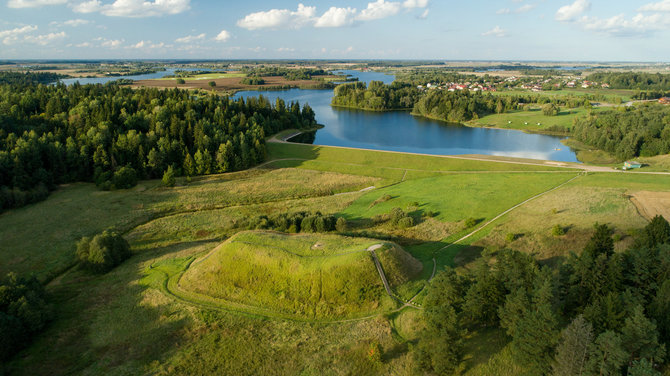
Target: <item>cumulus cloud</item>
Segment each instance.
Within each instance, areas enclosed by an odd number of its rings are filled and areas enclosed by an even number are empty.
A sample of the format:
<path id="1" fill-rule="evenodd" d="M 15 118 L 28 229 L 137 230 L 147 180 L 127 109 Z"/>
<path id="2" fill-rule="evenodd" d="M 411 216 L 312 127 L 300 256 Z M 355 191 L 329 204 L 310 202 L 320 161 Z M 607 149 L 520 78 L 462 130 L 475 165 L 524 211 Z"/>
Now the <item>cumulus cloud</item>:
<path id="1" fill-rule="evenodd" d="M 38 29 L 38 27 L 33 25 L 27 25 L 25 26 L 8 30 L 0 31 L 0 38 L 3 44 L 8 45 L 19 43 L 29 43 L 43 45 L 47 45 L 54 41 L 63 39 L 68 35 L 64 32 L 43 34 L 44 35 L 35 35 L 32 33 Z"/>
<path id="2" fill-rule="evenodd" d="M 573 3 L 559 8 L 555 16 L 555 20 L 566 22 L 573 21 L 579 17 L 583 13 L 590 9 L 591 3 L 587 0 L 577 0 Z"/>
<path id="3" fill-rule="evenodd" d="M 380 19 L 395 15 L 399 12 L 401 8 L 401 4 L 397 2 L 390 2 L 383 0 L 377 0 L 377 1 L 369 3 L 366 9 L 363 9 L 357 18 L 359 20 L 366 21 Z"/>
<path id="4" fill-rule="evenodd" d="M 506 31 L 498 26 L 495 26 L 494 28 L 490 30 L 483 33 L 482 32 L 482 36 L 486 36 L 505 37 L 506 35 Z"/>
<path id="5" fill-rule="evenodd" d="M 670 12 L 670 0 L 664 0 L 655 3 L 651 3 L 644 5 L 638 9 L 638 11 L 643 12 Z"/>
<path id="6" fill-rule="evenodd" d="M 299 4 L 297 10 L 283 9 L 273 9 L 252 13 L 237 21 L 237 26 L 250 30 L 267 29 L 297 29 L 307 26 L 320 27 L 338 27 L 349 26 L 359 21 L 370 21 L 384 18 L 398 14 L 403 9 L 425 9 L 418 18 L 427 18 L 429 0 L 410 0 L 398 1 L 376 0 L 367 4 L 366 8 L 358 12 L 356 8 L 348 7 L 331 7 L 318 17 L 316 7 Z"/>
<path id="7" fill-rule="evenodd" d="M 58 5 L 67 3 L 68 0 L 9 0 L 7 4 L 8 8 L 34 8 L 43 6 L 48 5 Z"/>
<path id="8" fill-rule="evenodd" d="M 68 26 L 75 27 L 88 24 L 92 22 L 91 21 L 82 19 L 71 19 L 73 20 L 68 20 L 64 22 L 63 21 L 63 25 Z"/>
<path id="9" fill-rule="evenodd" d="M 202 40 L 206 37 L 206 33 L 202 33 L 198 35 L 189 35 L 184 37 L 178 38 L 174 41 L 177 43 L 191 43 Z"/>
<path id="10" fill-rule="evenodd" d="M 402 4 L 404 8 L 412 9 L 413 8 L 425 8 L 428 6 L 429 0 L 405 0 Z"/>
<path id="11" fill-rule="evenodd" d="M 102 38 L 98 38 L 97 40 L 101 41 L 100 46 L 102 47 L 109 48 L 113 49 L 118 48 L 123 44 L 124 40 L 110 40 Z"/>
<path id="12" fill-rule="evenodd" d="M 222 42 L 225 42 L 231 38 L 231 34 L 227 31 L 226 30 L 222 30 L 215 38 L 215 40 Z"/>
<path id="13" fill-rule="evenodd" d="M 146 41 L 142 40 L 136 44 L 128 47 L 126 48 L 137 49 L 153 49 L 166 47 L 166 45 L 162 42 L 158 43 L 154 43 L 150 41 Z"/>
<path id="14" fill-rule="evenodd" d="M 509 8 L 503 8 L 496 11 L 496 14 L 520 14 L 528 12 L 534 9 L 537 6 L 534 4 L 526 4 L 521 6 L 516 9 L 512 10 Z"/>
<path id="15" fill-rule="evenodd" d="M 27 25 L 25 26 L 16 28 L 8 30 L 0 31 L 0 39 L 2 39 L 3 43 L 7 45 L 17 42 L 21 38 L 26 34 L 30 33 L 38 29 L 38 27 L 33 25 Z"/>
<path id="16" fill-rule="evenodd" d="M 103 4 L 100 0 L 90 0 L 73 6 L 74 11 L 80 13 L 91 13 L 98 12 L 104 15 L 118 17 L 132 17 L 136 18 L 147 17 L 154 17 L 178 14 L 186 11 L 190 9 L 190 0 L 156 0 L 152 1 L 136 0 L 116 0 L 112 3 Z"/>
<path id="17" fill-rule="evenodd" d="M 342 8 L 332 7 L 327 11 L 320 17 L 316 21 L 314 25 L 316 27 L 340 27 L 350 25 L 354 22 L 357 11 L 355 8 Z"/>
<path id="18" fill-rule="evenodd" d="M 295 52 L 295 49 L 293 48 L 283 47 L 281 47 L 277 49 L 277 52 Z"/>
<path id="19" fill-rule="evenodd" d="M 44 46 L 50 44 L 51 42 L 64 39 L 68 35 L 62 31 L 58 33 L 50 33 L 42 35 L 26 35 L 22 41 L 26 43 L 31 43 L 38 44 Z"/>
<path id="20" fill-rule="evenodd" d="M 263 11 L 249 14 L 237 22 L 237 26 L 250 30 L 269 28 L 299 28 L 312 21 L 316 14 L 316 7 L 312 7 L 306 6 L 301 3 L 296 11 L 292 11 L 287 9 L 272 9 L 268 11 Z"/>
<path id="21" fill-rule="evenodd" d="M 596 17 L 582 17 L 579 21 L 583 29 L 602 34 L 613 36 L 633 36 L 653 33 L 654 31 L 665 30 L 670 27 L 670 19 L 658 13 L 649 15 L 638 14 L 628 20 L 623 14 L 604 19 Z"/>

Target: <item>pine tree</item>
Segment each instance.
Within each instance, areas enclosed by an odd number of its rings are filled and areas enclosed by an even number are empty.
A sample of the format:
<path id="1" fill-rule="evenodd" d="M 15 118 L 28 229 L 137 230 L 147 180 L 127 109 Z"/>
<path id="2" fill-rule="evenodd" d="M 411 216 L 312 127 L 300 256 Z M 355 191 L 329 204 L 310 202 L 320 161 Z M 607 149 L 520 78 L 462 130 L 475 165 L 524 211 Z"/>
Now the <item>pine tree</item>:
<path id="1" fill-rule="evenodd" d="M 588 369 L 594 374 L 604 376 L 615 375 L 619 376 L 621 373 L 621 367 L 625 364 L 628 357 L 622 346 L 621 337 L 616 333 L 612 331 L 606 331 L 599 335 L 596 339 L 589 352 L 589 358 Z"/>
<path id="2" fill-rule="evenodd" d="M 556 352 L 555 361 L 552 366 L 552 375 L 557 376 L 579 376 L 585 374 L 587 370 L 586 367 L 588 360 L 588 353 L 593 341 L 593 326 L 580 314 L 562 331 Z"/>
<path id="3" fill-rule="evenodd" d="M 624 349 L 629 354 L 630 364 L 634 360 L 644 358 L 651 360 L 653 362 L 662 362 L 665 355 L 665 346 L 659 343 L 656 325 L 644 315 L 644 311 L 643 306 L 639 305 L 635 307 L 631 316 L 625 320 L 625 324 L 621 330 L 622 345 Z"/>

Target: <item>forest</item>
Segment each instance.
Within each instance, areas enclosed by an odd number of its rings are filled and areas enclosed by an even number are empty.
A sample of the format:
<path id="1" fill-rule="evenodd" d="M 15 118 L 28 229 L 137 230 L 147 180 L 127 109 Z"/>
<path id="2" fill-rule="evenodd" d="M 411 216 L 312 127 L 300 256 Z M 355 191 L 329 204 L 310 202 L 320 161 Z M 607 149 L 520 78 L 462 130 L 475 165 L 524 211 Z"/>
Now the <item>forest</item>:
<path id="1" fill-rule="evenodd" d="M 375 111 L 396 110 L 411 110 L 421 93 L 413 85 L 396 81 L 390 85 L 385 85 L 380 81 L 371 81 L 369 86 L 362 82 L 349 83 L 338 85 L 335 89 L 332 101 L 332 106 L 349 107 Z"/>
<path id="2" fill-rule="evenodd" d="M 588 80 L 610 84 L 611 89 L 628 89 L 651 90 L 659 90 L 670 91 L 670 74 L 635 72 L 601 72 L 588 75 Z"/>
<path id="3" fill-rule="evenodd" d="M 400 110 L 411 110 L 412 114 L 448 122 L 460 122 L 472 120 L 491 113 L 502 113 L 527 108 L 526 104 L 551 104 L 573 108 L 584 106 L 590 106 L 589 98 L 573 96 L 553 97 L 529 94 L 520 94 L 500 96 L 495 96 L 491 94 L 466 90 L 449 91 L 445 90 L 420 90 L 410 83 L 399 81 L 386 85 L 379 81 L 371 81 L 369 85 L 361 82 L 343 84 L 336 87 L 331 104 L 335 106 L 354 108 L 373 111 Z"/>
<path id="4" fill-rule="evenodd" d="M 315 123 L 314 111 L 307 105 L 301 107 L 299 103 L 286 104 L 281 98 L 273 104 L 263 97 L 233 100 L 229 98 L 183 90 L 132 89 L 114 84 L 98 85 L 43 85 L 14 79 L 14 83 L 0 85 L 0 210 L 17 207 L 43 199 L 59 184 L 78 181 L 93 181 L 103 189 L 127 188 L 139 179 L 160 178 L 170 165 L 178 175 L 198 175 L 247 169 L 265 159 L 265 137 L 287 128 L 312 127 Z"/>
<path id="5" fill-rule="evenodd" d="M 448 268 L 438 274 L 432 282 L 425 300 L 423 315 L 427 325 L 414 351 L 418 362 L 425 372 L 440 374 L 453 373 L 462 360 L 463 342 L 468 329 L 494 327 L 503 328 L 510 339 L 512 357 L 531 374 L 574 375 L 662 375 L 656 369 L 667 362 L 667 345 L 670 340 L 670 279 L 670 225 L 662 216 L 656 216 L 643 230 L 634 247 L 622 253 L 615 253 L 611 229 L 605 225 L 595 225 L 593 235 L 580 255 L 572 254 L 557 268 L 539 265 L 529 254 L 508 250 L 485 255 L 464 274 Z"/>
<path id="6" fill-rule="evenodd" d="M 640 156 L 652 156 L 670 153 L 670 107 L 653 104 L 633 107 L 624 107 L 614 110 L 605 111 L 583 117 L 577 118 L 573 130 L 573 137 L 587 144 L 616 155 L 620 160 Z"/>

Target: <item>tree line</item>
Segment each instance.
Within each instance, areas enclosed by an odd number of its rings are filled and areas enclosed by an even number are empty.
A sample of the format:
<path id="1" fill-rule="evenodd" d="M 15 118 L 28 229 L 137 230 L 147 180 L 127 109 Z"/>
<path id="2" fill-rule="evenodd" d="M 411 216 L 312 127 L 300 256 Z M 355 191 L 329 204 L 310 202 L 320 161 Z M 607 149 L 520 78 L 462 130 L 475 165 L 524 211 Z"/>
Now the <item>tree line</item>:
<path id="1" fill-rule="evenodd" d="M 621 253 L 615 253 L 611 229 L 604 225 L 596 225 L 594 234 L 580 255 L 572 254 L 557 268 L 542 267 L 530 255 L 506 249 L 477 260 L 476 265 L 462 274 L 451 268 L 439 272 L 431 282 L 424 303 L 423 315 L 426 322 L 426 328 L 414 350 L 418 364 L 424 371 L 445 374 L 454 373 L 463 359 L 463 341 L 469 329 L 495 327 L 504 330 L 509 339 L 508 347 L 516 364 L 524 368 L 528 375 L 660 375 L 659 369 L 668 363 L 667 345 L 670 341 L 670 317 L 667 313 L 670 307 L 670 224 L 658 215 L 645 229 L 633 248 Z"/>
<path id="2" fill-rule="evenodd" d="M 635 72 L 601 72 L 588 75 L 588 80 L 609 84 L 611 89 L 628 89 L 651 90 L 662 90 L 666 91 L 670 90 L 670 74 Z"/>
<path id="3" fill-rule="evenodd" d="M 567 96 L 557 96 L 553 97 L 540 95 L 524 94 L 495 95 L 478 91 L 460 90 L 453 91 L 443 90 L 421 90 L 412 84 L 399 81 L 386 85 L 379 81 L 371 81 L 369 86 L 362 82 L 340 84 L 335 89 L 331 104 L 337 106 L 375 111 L 398 110 L 410 110 L 415 115 L 448 122 L 460 122 L 472 120 L 493 113 L 502 113 L 527 108 L 527 104 L 552 104 L 556 107 L 563 106 L 574 108 L 582 106 L 591 106 L 589 97 Z"/>
<path id="4" fill-rule="evenodd" d="M 625 159 L 640 156 L 651 156 L 670 153 L 670 107 L 654 104 L 631 107 L 623 107 L 613 110 L 604 111 L 582 117 L 576 119 L 573 129 L 573 137 L 580 141 L 599 149 L 612 153 L 621 159 Z"/>
<path id="5" fill-rule="evenodd" d="M 184 90 L 131 89 L 111 83 L 104 85 L 50 85 L 16 83 L 0 85 L 0 209 L 18 207 L 45 198 L 57 184 L 76 181 L 92 181 L 104 188 L 124 187 L 140 178 L 160 178 L 170 165 L 177 175 L 191 176 L 246 169 L 265 160 L 265 137 L 284 129 L 310 127 L 316 123 L 313 110 L 307 105 L 301 107 L 299 103 L 287 104 L 279 98 L 273 104 L 263 97 L 236 100 L 209 94 Z"/>

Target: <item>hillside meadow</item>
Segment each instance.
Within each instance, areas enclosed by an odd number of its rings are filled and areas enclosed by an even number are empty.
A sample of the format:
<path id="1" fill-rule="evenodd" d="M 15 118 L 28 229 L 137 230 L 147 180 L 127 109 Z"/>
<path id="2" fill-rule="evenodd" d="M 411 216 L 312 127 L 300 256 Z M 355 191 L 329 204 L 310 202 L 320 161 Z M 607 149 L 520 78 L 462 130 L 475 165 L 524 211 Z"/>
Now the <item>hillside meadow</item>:
<path id="1" fill-rule="evenodd" d="M 580 251 L 591 235 L 594 222 L 607 223 L 618 235 L 617 250 L 625 249 L 646 222 L 627 196 L 639 191 L 670 191 L 670 177 L 629 173 L 590 173 L 585 175 L 569 163 L 563 168 L 537 161 L 448 158 L 300 145 L 269 143 L 269 163 L 250 171 L 182 180 L 173 188 L 162 187 L 158 181 L 143 181 L 135 189 L 101 192 L 85 182 L 61 187 L 44 202 L 0 214 L 0 249 L 0 271 L 38 272 L 53 297 L 55 318 L 35 342 L 4 366 L 10 374 L 141 374 L 332 375 L 421 374 L 410 350 L 422 334 L 423 310 L 394 302 L 385 292 L 368 252 L 356 252 L 377 243 L 393 243 L 398 245 L 376 251 L 395 293 L 405 300 L 417 296 L 415 303 L 423 304 L 426 281 L 447 265 L 467 270 L 478 255 L 510 246 L 551 265 L 572 251 Z M 510 356 L 509 339 L 501 329 L 481 328 L 465 336 L 462 370 L 464 375 L 515 374 L 523 368 Z M 74 243 L 82 236 L 95 234 L 107 228 L 119 229 L 129 242 L 134 256 L 106 275 L 95 276 L 73 266 Z M 305 211 L 346 218 L 347 227 L 338 233 L 304 233 L 289 235 L 252 231 L 246 226 L 248 218 Z M 316 282 L 344 289 L 342 294 L 321 295 L 321 312 L 312 300 Z M 414 222 L 411 227 L 401 227 L 391 219 L 395 207 Z M 268 274 L 278 277 L 289 287 L 279 290 L 266 284 Z M 381 361 L 371 361 L 368 353 L 372 347 L 381 349 Z M 557 237 L 550 233 L 555 224 L 565 227 L 565 234 Z M 490 223 L 500 213 L 545 192 Z"/>

